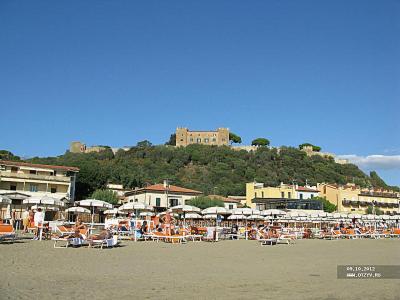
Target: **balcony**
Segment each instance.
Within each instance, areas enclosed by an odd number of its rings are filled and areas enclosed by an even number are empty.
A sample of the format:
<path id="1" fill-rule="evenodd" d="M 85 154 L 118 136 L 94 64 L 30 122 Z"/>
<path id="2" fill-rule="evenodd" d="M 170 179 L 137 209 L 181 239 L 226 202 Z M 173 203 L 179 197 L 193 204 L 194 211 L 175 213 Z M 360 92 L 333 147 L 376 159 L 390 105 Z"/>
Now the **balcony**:
<path id="1" fill-rule="evenodd" d="M 10 172 L 0 171 L 0 178 L 6 178 L 22 180 L 27 180 L 25 181 L 33 180 L 40 181 L 65 183 L 70 183 L 70 177 L 58 176 L 47 176 L 43 175 L 31 174 L 16 173 Z"/>

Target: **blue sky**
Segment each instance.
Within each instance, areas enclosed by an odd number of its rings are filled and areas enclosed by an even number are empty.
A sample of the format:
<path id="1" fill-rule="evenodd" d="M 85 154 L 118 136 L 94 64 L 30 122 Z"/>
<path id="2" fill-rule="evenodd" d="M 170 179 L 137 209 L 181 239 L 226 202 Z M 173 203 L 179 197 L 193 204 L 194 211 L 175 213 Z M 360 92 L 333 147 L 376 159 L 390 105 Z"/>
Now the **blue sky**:
<path id="1" fill-rule="evenodd" d="M 74 1 L 65 2 L 45 1 L 0 1 L 0 74 L 1 128 L 0 147 L 24 156 L 46 156 L 63 154 L 71 140 L 81 140 L 89 145 L 102 144 L 114 146 L 135 145 L 139 140 L 148 139 L 154 143 L 164 143 L 178 125 L 200 130 L 227 127 L 241 136 L 245 144 L 260 136 L 269 138 L 273 146 L 292 145 L 309 142 L 319 145 L 326 151 L 350 156 L 365 169 L 376 169 L 391 184 L 400 185 L 400 1 L 274 1 Z"/>

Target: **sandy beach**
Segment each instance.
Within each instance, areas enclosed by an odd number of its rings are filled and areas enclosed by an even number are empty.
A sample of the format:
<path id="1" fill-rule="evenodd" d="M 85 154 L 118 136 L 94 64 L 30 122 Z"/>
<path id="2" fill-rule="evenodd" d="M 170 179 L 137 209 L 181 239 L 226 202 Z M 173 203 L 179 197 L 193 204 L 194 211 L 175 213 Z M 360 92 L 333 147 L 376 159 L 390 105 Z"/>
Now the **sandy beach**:
<path id="1" fill-rule="evenodd" d="M 22 240 L 13 244 L 0 244 L 2 280 L 0 282 L 0 299 L 65 299 L 69 298 L 116 299 L 128 298 L 133 299 L 273 299 L 400 299 L 400 280 L 345 280 L 336 278 L 336 265 L 347 264 L 400 264 L 400 240 L 341 240 L 337 241 L 301 240 L 294 245 L 280 245 L 272 247 L 261 247 L 257 241 L 221 241 L 217 243 L 189 243 L 185 245 L 174 245 L 162 243 L 124 241 L 121 247 L 105 250 L 82 248 L 53 249 L 52 242 Z"/>

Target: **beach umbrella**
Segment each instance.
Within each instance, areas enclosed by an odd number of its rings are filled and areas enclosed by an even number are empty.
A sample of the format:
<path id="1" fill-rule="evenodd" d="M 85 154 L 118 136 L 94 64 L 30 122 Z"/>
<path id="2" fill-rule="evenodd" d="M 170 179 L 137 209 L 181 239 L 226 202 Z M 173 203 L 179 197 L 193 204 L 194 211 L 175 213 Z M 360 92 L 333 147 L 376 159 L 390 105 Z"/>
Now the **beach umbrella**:
<path id="1" fill-rule="evenodd" d="M 36 210 L 39 208 L 43 209 L 41 210 L 54 211 L 59 211 L 59 208 L 58 207 L 50 206 L 46 207 L 41 205 L 34 205 L 30 207 L 32 208 L 31 209 L 35 211 Z"/>
<path id="2" fill-rule="evenodd" d="M 114 209 L 108 209 L 103 212 L 103 213 L 109 215 L 107 214 L 113 215 L 115 215 L 121 212 L 116 208 L 112 208 Z"/>
<path id="3" fill-rule="evenodd" d="M 361 215 L 359 214 L 355 214 L 351 213 L 353 214 L 348 214 L 347 217 L 351 219 L 355 218 L 356 219 L 360 219 L 361 217 Z"/>
<path id="4" fill-rule="evenodd" d="M 71 207 L 65 210 L 65 212 L 70 213 L 83 213 L 90 214 L 90 210 L 86 208 L 77 206 L 73 206 L 75 207 Z"/>
<path id="5" fill-rule="evenodd" d="M 202 210 L 199 208 L 194 206 L 188 205 L 178 205 L 170 208 L 169 211 L 177 213 L 195 212 L 199 212 Z"/>
<path id="6" fill-rule="evenodd" d="M 202 210 L 199 208 L 194 206 L 188 205 L 178 205 L 170 208 L 169 211 L 174 213 L 183 214 L 184 218 L 184 224 L 186 224 L 185 218 L 186 219 L 185 215 L 186 213 L 190 213 L 194 212 L 198 213 Z"/>
<path id="7" fill-rule="evenodd" d="M 237 209 L 233 209 L 232 212 L 233 215 L 244 215 L 249 216 L 247 215 L 258 214 L 253 212 L 255 211 L 251 208 L 235 208 Z M 259 212 L 260 211 L 256 210 L 257 211 Z"/>
<path id="8" fill-rule="evenodd" d="M 140 210 L 141 211 L 152 211 L 155 209 L 151 206 L 140 202 L 129 202 L 122 205 L 118 208 L 119 211 L 123 211 L 128 212 Z"/>
<path id="9" fill-rule="evenodd" d="M 247 216 L 246 219 L 249 220 L 264 220 L 264 217 L 260 215 L 249 215 L 251 216 Z"/>
<path id="10" fill-rule="evenodd" d="M 230 212 L 230 211 L 224 207 L 211 207 L 204 209 L 202 212 L 202 214 L 219 214 L 223 215 L 231 213 Z"/>
<path id="11" fill-rule="evenodd" d="M 294 216 L 294 218 L 297 217 L 306 217 L 307 215 L 306 213 L 299 211 L 290 211 L 288 214 L 289 216 L 293 218 Z"/>
<path id="12" fill-rule="evenodd" d="M 196 213 L 187 213 L 186 215 L 186 219 L 199 219 L 203 218 L 200 214 Z"/>
<path id="13" fill-rule="evenodd" d="M 163 212 L 159 213 L 155 216 L 160 217 L 161 217 L 165 215 L 166 213 L 167 212 Z M 179 214 L 175 213 L 171 213 L 170 215 L 175 218 L 179 217 Z"/>
<path id="14" fill-rule="evenodd" d="M 44 196 L 38 197 L 35 196 L 24 199 L 23 202 L 24 205 L 38 205 L 42 207 L 62 207 L 64 206 L 64 202 L 56 198 L 45 195 Z"/>
<path id="15" fill-rule="evenodd" d="M 211 219 L 224 218 L 223 216 L 219 216 L 216 214 L 206 214 L 208 215 L 204 215 L 203 218 L 204 219 Z"/>
<path id="16" fill-rule="evenodd" d="M 12 200 L 8 197 L 3 195 L 0 195 L 0 207 L 10 205 L 12 204 Z"/>
<path id="17" fill-rule="evenodd" d="M 91 222 L 93 225 L 94 221 L 94 210 L 96 209 L 101 210 L 112 209 L 112 204 L 109 203 L 101 200 L 93 199 L 87 199 L 83 200 L 77 201 L 74 203 L 80 206 L 89 207 L 90 207 L 92 211 Z"/>
<path id="18" fill-rule="evenodd" d="M 247 217 L 243 215 L 238 215 L 234 214 L 230 216 L 226 219 L 231 220 L 243 220 Z"/>
<path id="19" fill-rule="evenodd" d="M 281 216 L 286 215 L 286 212 L 282 210 L 274 209 L 267 209 L 269 210 L 265 210 L 261 211 L 261 215 L 266 216 Z"/>
<path id="20" fill-rule="evenodd" d="M 140 213 L 139 216 L 146 217 L 150 217 L 155 215 L 155 213 L 148 211 L 144 211 Z"/>

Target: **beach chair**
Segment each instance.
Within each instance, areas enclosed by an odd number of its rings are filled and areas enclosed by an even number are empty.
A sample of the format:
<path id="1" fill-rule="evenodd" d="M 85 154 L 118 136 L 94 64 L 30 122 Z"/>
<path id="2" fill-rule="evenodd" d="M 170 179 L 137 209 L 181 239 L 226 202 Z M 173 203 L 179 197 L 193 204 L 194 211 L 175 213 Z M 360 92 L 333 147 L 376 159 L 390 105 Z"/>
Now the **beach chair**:
<path id="1" fill-rule="evenodd" d="M 215 227 L 207 227 L 207 232 L 206 236 L 203 236 L 203 240 L 205 241 L 216 242 L 216 239 L 215 235 L 216 235 Z"/>
<path id="2" fill-rule="evenodd" d="M 74 233 L 74 231 L 72 227 L 67 227 L 64 225 L 57 225 L 55 229 L 56 229 L 56 232 L 60 234 L 61 238 L 63 236 L 66 236 Z"/>
<path id="3" fill-rule="evenodd" d="M 344 237 L 350 239 L 356 239 L 357 237 L 357 235 L 354 229 L 347 229 L 345 234 L 343 234 Z"/>
<path id="4" fill-rule="evenodd" d="M 400 238 L 400 229 L 394 228 L 390 234 L 390 237 L 393 238 Z"/>
<path id="5" fill-rule="evenodd" d="M 12 225 L 8 224 L 0 224 L 0 242 L 5 241 L 14 241 L 16 237 L 16 234 L 14 230 Z"/>
<path id="6" fill-rule="evenodd" d="M 265 239 L 259 239 L 260 245 L 263 246 L 272 246 L 277 245 L 277 238 L 267 238 Z"/>
<path id="7" fill-rule="evenodd" d="M 104 247 L 109 248 L 114 247 L 118 245 L 120 241 L 118 235 L 113 235 L 112 238 L 101 240 L 91 240 L 89 246 L 89 248 L 98 248 L 103 249 Z"/>
<path id="8" fill-rule="evenodd" d="M 287 234 L 280 234 L 276 240 L 277 243 L 280 244 L 286 244 L 290 245 L 291 244 L 295 244 L 295 237 L 291 235 Z"/>

